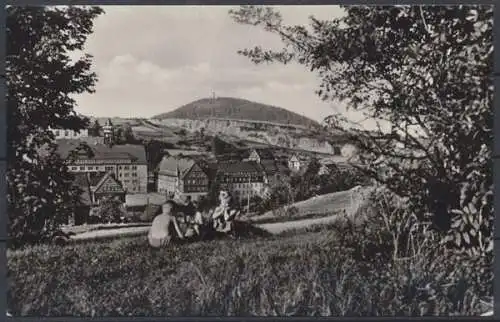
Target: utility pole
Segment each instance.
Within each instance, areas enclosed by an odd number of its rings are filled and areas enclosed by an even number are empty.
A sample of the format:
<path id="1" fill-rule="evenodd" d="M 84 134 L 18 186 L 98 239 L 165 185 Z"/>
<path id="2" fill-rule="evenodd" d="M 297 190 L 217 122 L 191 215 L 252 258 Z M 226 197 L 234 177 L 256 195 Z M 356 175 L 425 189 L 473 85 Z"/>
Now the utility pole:
<path id="1" fill-rule="evenodd" d="M 249 215 L 250 203 L 250 192 L 252 187 L 251 182 L 251 175 L 249 175 L 249 186 L 247 198 L 247 216 Z"/>

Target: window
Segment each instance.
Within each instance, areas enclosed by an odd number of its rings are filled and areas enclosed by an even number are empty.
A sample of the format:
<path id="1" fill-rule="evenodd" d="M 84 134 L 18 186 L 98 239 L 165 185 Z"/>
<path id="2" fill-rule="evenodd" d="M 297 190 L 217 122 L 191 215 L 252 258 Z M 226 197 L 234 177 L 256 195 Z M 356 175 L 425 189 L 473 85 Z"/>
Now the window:
<path id="1" fill-rule="evenodd" d="M 60 135 L 60 131 L 58 130 L 55 131 L 55 136 L 59 136 Z"/>
<path id="2" fill-rule="evenodd" d="M 64 132 L 66 137 L 69 136 L 69 131 L 67 130 Z"/>
<path id="3" fill-rule="evenodd" d="M 137 177 L 137 173 L 133 172 L 135 173 L 132 173 L 133 178 L 134 177 Z"/>
<path id="4" fill-rule="evenodd" d="M 124 166 L 125 171 L 126 170 L 129 170 L 129 166 Z"/>
<path id="5" fill-rule="evenodd" d="M 127 184 L 131 181 L 129 180 L 124 180 L 124 183 Z"/>
<path id="6" fill-rule="evenodd" d="M 129 173 L 125 173 L 124 176 L 125 177 L 129 177 Z"/>
<path id="7" fill-rule="evenodd" d="M 119 173 L 119 177 L 122 177 L 123 174 L 121 173 Z"/>
<path id="8" fill-rule="evenodd" d="M 132 166 L 133 171 L 134 170 L 137 170 L 137 166 Z"/>
<path id="9" fill-rule="evenodd" d="M 84 171 L 85 169 L 85 167 L 84 166 L 80 166 L 80 170 Z"/>
<path id="10" fill-rule="evenodd" d="M 114 167 L 112 166 L 106 166 L 105 169 L 106 171 L 110 171 L 114 170 Z"/>
<path id="11" fill-rule="evenodd" d="M 71 166 L 71 170 L 75 171 L 76 169 L 77 171 L 77 167 L 73 166 L 72 168 Z"/>

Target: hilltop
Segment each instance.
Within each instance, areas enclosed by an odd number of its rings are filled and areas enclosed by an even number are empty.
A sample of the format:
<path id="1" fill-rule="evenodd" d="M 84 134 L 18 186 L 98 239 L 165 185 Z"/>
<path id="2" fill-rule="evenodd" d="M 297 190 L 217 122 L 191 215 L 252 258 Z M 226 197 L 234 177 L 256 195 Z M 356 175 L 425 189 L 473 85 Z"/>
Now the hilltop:
<path id="1" fill-rule="evenodd" d="M 172 118 L 183 119 L 194 119 L 221 118 L 239 120 L 245 120 L 263 122 L 273 122 L 283 124 L 288 124 L 299 125 L 308 127 L 313 126 L 319 126 L 319 123 L 313 120 L 282 108 L 255 102 L 243 99 L 227 97 L 220 97 L 216 98 L 206 98 L 194 101 L 178 108 L 170 112 L 160 114 L 151 118 L 160 120 Z"/>

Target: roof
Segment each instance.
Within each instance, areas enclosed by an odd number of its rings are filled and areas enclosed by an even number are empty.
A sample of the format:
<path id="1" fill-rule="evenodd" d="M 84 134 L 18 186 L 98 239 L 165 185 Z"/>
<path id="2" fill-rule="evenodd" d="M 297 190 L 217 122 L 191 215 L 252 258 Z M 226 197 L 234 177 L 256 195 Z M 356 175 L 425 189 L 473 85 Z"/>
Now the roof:
<path id="1" fill-rule="evenodd" d="M 106 181 L 111 179 L 117 185 L 123 190 L 123 187 L 121 183 L 117 180 L 112 172 L 108 172 L 106 173 L 105 173 L 94 187 L 94 190 L 97 191 Z"/>
<path id="2" fill-rule="evenodd" d="M 182 178 L 194 165 L 195 161 L 194 160 L 187 158 L 167 156 L 164 156 L 161 161 L 158 167 L 159 173 L 160 174 L 173 176 L 177 176 L 178 170 Z"/>
<path id="3" fill-rule="evenodd" d="M 254 148 L 254 149 L 262 160 L 273 160 L 275 159 L 273 150 L 269 148 Z"/>
<path id="4" fill-rule="evenodd" d="M 192 150 L 174 149 L 164 149 L 163 151 L 168 153 L 171 156 L 177 156 L 183 154 L 181 155 L 188 156 L 197 156 L 202 155 L 207 153 L 205 153 L 200 151 Z"/>
<path id="5" fill-rule="evenodd" d="M 87 143 L 94 155 L 93 157 L 88 157 L 83 155 L 78 158 L 83 159 L 95 159 L 99 160 L 120 159 L 125 159 L 130 160 L 135 163 L 147 163 L 145 147 L 141 145 L 134 145 L 130 144 L 109 146 L 95 142 L 94 144 L 90 143 L 86 140 L 61 139 L 55 141 L 58 145 L 58 151 L 63 158 L 67 158 L 73 150 L 75 150 L 81 143 Z"/>
<path id="6" fill-rule="evenodd" d="M 262 174 L 262 172 L 257 163 L 252 161 L 241 161 L 237 162 L 231 162 L 221 163 L 219 166 L 218 172 L 221 174 L 228 175 L 235 175 L 241 172 L 245 172 L 247 173 L 249 172 Z"/>

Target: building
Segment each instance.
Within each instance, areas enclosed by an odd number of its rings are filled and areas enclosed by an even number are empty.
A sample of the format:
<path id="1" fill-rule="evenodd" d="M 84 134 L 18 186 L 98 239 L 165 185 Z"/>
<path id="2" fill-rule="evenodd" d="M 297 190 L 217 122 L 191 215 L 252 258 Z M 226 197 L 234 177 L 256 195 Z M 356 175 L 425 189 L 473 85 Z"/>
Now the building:
<path id="1" fill-rule="evenodd" d="M 253 197 L 262 195 L 266 185 L 265 182 L 265 174 L 259 164 L 253 161 L 238 161 L 236 162 L 220 163 L 217 176 L 221 189 L 227 189 L 239 203 L 248 202 Z"/>
<path id="2" fill-rule="evenodd" d="M 110 119 L 108 119 L 103 127 L 104 144 L 110 145 L 113 144 L 113 126 Z"/>
<path id="3" fill-rule="evenodd" d="M 286 175 L 286 171 L 280 166 L 280 162 L 276 158 L 272 150 L 267 148 L 254 148 L 247 152 L 247 154 L 244 159 L 244 161 L 255 162 L 263 173 L 264 175 L 264 183 L 267 185 L 273 185 L 284 175 Z"/>
<path id="4" fill-rule="evenodd" d="M 248 151 L 248 155 L 246 155 L 244 161 L 253 161 L 259 163 L 263 161 L 275 161 L 275 157 L 272 150 L 267 148 L 254 148 Z"/>
<path id="5" fill-rule="evenodd" d="M 158 167 L 157 192 L 169 195 L 167 196 L 172 196 L 177 192 L 185 196 L 189 196 L 194 200 L 198 199 L 208 193 L 209 185 L 209 178 L 207 174 L 195 160 L 187 158 L 170 156 L 164 156 Z"/>
<path id="6" fill-rule="evenodd" d="M 289 158 L 288 162 L 288 166 L 291 171 L 298 172 L 302 167 L 301 161 L 298 155 L 293 155 Z"/>
<path id="7" fill-rule="evenodd" d="M 111 172 L 114 176 L 123 186 L 127 193 L 147 193 L 148 169 L 146 155 L 144 146 L 127 144 L 121 145 L 88 144 L 89 150 L 78 150 L 77 147 L 84 142 L 77 140 L 57 140 L 58 150 L 62 157 L 67 159 L 68 168 L 71 173 L 94 173 Z M 71 151 L 79 151 L 74 159 L 69 158 Z"/>
<path id="8" fill-rule="evenodd" d="M 126 191 L 120 181 L 116 179 L 115 175 L 111 172 L 84 172 L 75 174 L 75 180 L 74 185 L 81 190 L 80 200 L 81 204 L 75 208 L 73 219 L 68 222 L 70 224 L 80 225 L 88 222 L 90 211 L 92 208 L 99 205 L 101 201 L 107 198 L 114 198 L 119 200 L 125 202 Z"/>
<path id="9" fill-rule="evenodd" d="M 85 138 L 89 137 L 88 130 L 89 129 L 83 129 L 79 131 L 72 130 L 66 129 L 50 129 L 50 130 L 53 134 L 54 135 L 56 140 L 61 139 L 76 139 Z"/>

